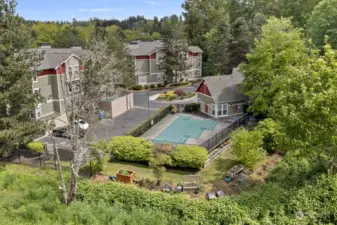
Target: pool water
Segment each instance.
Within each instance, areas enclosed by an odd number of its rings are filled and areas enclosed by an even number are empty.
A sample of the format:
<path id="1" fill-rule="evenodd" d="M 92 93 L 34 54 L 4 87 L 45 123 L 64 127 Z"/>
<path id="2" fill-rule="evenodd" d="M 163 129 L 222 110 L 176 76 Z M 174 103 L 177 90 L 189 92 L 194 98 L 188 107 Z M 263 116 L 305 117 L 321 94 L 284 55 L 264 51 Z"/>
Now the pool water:
<path id="1" fill-rule="evenodd" d="M 171 124 L 158 136 L 154 139 L 155 144 L 156 143 L 171 143 L 184 144 L 190 138 L 198 139 L 205 130 L 209 130 L 211 131 L 215 128 L 216 124 L 216 122 L 212 120 L 208 119 L 204 119 L 202 120 L 198 119 L 194 119 L 189 116 L 180 116 Z"/>

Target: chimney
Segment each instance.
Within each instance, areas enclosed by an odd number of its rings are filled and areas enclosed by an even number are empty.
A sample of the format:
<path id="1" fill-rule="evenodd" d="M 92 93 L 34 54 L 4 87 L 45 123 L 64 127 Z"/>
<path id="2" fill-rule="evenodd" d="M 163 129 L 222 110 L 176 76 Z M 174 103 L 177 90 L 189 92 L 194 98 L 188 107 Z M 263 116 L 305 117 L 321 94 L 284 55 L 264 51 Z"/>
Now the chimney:
<path id="1" fill-rule="evenodd" d="M 39 45 L 41 49 L 50 49 L 51 47 L 50 43 L 40 43 Z"/>

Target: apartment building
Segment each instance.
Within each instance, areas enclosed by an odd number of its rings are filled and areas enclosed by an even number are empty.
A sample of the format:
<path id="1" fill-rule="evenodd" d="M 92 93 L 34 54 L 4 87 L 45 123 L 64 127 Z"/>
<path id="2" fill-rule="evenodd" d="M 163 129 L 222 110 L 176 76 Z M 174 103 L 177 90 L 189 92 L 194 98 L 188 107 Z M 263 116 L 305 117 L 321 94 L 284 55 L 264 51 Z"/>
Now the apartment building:
<path id="1" fill-rule="evenodd" d="M 79 90 L 80 74 L 84 69 L 80 62 L 80 57 L 84 56 L 87 52 L 86 50 L 82 50 L 81 47 L 76 47 L 65 49 L 52 48 L 48 45 L 44 44 L 38 49 L 33 49 L 39 51 L 43 51 L 43 59 L 38 69 L 39 71 L 36 77 L 33 78 L 32 85 L 32 91 L 41 93 L 41 95 L 45 97 L 45 102 L 38 105 L 33 114 L 34 119 L 44 119 L 46 120 L 54 118 L 61 117 L 66 115 L 64 100 L 64 93 L 71 93 L 80 94 Z M 74 85 L 69 85 L 71 81 Z"/>
<path id="2" fill-rule="evenodd" d="M 132 42 L 127 45 L 129 49 L 135 65 L 135 69 L 136 83 L 142 85 L 163 83 L 166 79 L 166 77 L 160 62 L 164 55 L 163 48 L 163 43 L 159 41 L 149 42 L 144 42 L 139 41 L 135 42 Z M 189 46 L 187 57 L 187 62 L 186 60 L 188 70 L 186 72 L 186 77 L 182 77 L 183 79 L 188 80 L 196 80 L 202 78 L 202 55 L 203 51 L 199 47 L 195 46 Z"/>

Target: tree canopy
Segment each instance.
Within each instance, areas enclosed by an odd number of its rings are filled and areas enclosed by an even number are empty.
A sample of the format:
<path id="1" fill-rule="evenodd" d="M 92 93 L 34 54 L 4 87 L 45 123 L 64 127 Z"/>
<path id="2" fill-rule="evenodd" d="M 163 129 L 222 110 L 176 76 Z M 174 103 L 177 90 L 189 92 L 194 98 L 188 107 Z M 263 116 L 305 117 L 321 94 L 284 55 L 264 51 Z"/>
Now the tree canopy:
<path id="1" fill-rule="evenodd" d="M 256 42 L 256 46 L 252 53 L 247 55 L 248 63 L 240 65 L 244 75 L 244 86 L 245 92 L 250 98 L 250 111 L 257 115 L 268 115 L 273 104 L 275 96 L 278 92 L 280 87 L 280 83 L 284 81 L 290 72 L 292 67 L 298 65 L 305 63 L 307 50 L 304 43 L 303 36 L 300 30 L 292 25 L 290 19 L 282 19 L 270 18 L 262 28 L 262 33 L 261 40 Z"/>
<path id="2" fill-rule="evenodd" d="M 32 87 L 32 81 L 37 75 L 37 71 L 42 55 L 34 51 L 28 51 L 33 43 L 31 36 L 31 30 L 25 25 L 20 17 L 16 15 L 15 8 L 15 1 L 4 2 L 0 1 L 0 61 L 0 151 L 0 156 L 6 156 L 26 138 L 41 130 L 40 129 L 39 123 L 32 119 L 32 115 L 37 105 L 43 101 L 43 99 L 39 92 L 33 92 Z"/>
<path id="3" fill-rule="evenodd" d="M 314 44 L 319 48 L 323 48 L 325 39 L 325 36 L 328 36 L 328 41 L 335 50 L 337 47 L 337 0 L 323 0 L 315 7 L 308 21 L 307 25 L 307 29 L 308 37 L 312 39 Z"/>

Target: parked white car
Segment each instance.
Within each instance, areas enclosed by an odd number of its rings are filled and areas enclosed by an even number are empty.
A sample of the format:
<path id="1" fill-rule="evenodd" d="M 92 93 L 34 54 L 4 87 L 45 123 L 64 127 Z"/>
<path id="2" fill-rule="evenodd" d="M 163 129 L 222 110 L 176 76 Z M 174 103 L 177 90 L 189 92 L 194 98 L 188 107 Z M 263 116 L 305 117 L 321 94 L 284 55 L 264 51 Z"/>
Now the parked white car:
<path id="1" fill-rule="evenodd" d="M 81 119 L 77 120 L 76 120 L 73 122 L 76 126 L 78 122 L 79 125 L 79 128 L 85 131 L 86 130 L 89 128 L 89 124 L 83 120 Z"/>

